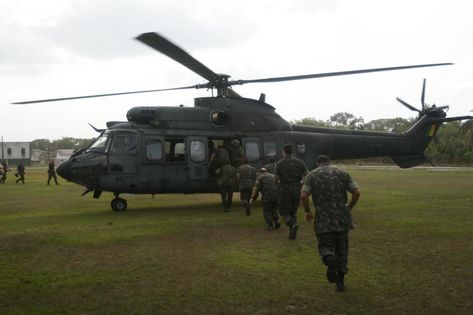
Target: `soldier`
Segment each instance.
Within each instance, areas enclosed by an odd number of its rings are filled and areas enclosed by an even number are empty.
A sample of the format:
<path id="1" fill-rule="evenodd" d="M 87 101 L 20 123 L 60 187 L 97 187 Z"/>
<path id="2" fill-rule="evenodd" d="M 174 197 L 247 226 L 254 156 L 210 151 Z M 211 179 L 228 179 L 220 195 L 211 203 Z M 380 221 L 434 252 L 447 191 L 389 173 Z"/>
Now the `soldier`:
<path id="1" fill-rule="evenodd" d="M 230 142 L 231 165 L 238 169 L 242 164 L 244 159 L 244 156 L 243 149 L 238 139 L 235 139 Z"/>
<path id="2" fill-rule="evenodd" d="M 8 165 L 6 161 L 4 161 L 1 163 L 3 167 L 3 174 L 1 178 L 0 179 L 0 183 L 5 183 L 5 182 L 7 178 L 7 172 L 9 172 L 9 170 Z"/>
<path id="3" fill-rule="evenodd" d="M 23 184 L 25 184 L 25 168 L 23 163 L 20 163 L 17 167 L 17 173 L 15 175 L 19 178 L 16 180 L 16 184 L 18 184 L 19 181 L 22 181 Z"/>
<path id="4" fill-rule="evenodd" d="M 262 167 L 265 168 L 267 172 L 274 174 L 275 174 L 276 168 L 276 162 L 274 158 L 269 158 L 267 164 Z"/>
<path id="5" fill-rule="evenodd" d="M 252 190 L 256 180 L 257 174 L 256 168 L 248 164 L 247 158 L 243 158 L 243 164 L 238 168 L 237 173 L 237 180 L 239 185 L 240 197 L 241 202 L 242 206 L 246 208 L 246 215 L 249 216 L 251 215 L 251 208 L 250 199 Z"/>
<path id="6" fill-rule="evenodd" d="M 286 144 L 283 148 L 283 158 L 276 163 L 276 178 L 278 182 L 279 200 L 279 207 L 281 216 L 284 218 L 286 224 L 289 228 L 289 239 L 296 240 L 298 227 L 296 214 L 298 206 L 300 202 L 300 196 L 301 182 L 303 178 L 308 172 L 306 167 L 301 160 L 292 157 L 292 145 Z"/>
<path id="7" fill-rule="evenodd" d="M 48 166 L 48 178 L 47 185 L 50 185 L 51 178 L 54 178 L 55 184 L 58 185 L 56 173 L 54 163 L 55 162 L 51 161 L 50 162 Z"/>
<path id="8" fill-rule="evenodd" d="M 217 170 L 217 184 L 219 188 L 224 209 L 225 212 L 228 212 L 232 204 L 233 191 L 236 187 L 237 182 L 236 175 L 236 169 L 229 164 L 226 164 Z"/>
<path id="9" fill-rule="evenodd" d="M 216 171 L 224 165 L 226 164 L 230 164 L 230 155 L 228 150 L 220 145 L 219 145 L 211 158 L 210 165 L 210 173 L 213 177 L 216 175 Z"/>
<path id="10" fill-rule="evenodd" d="M 304 207 L 306 220 L 310 222 L 314 218 L 309 206 L 308 198 L 311 193 L 313 202 L 316 209 L 316 219 L 314 225 L 314 229 L 318 244 L 318 250 L 323 262 L 327 267 L 327 278 L 330 283 L 336 283 L 337 291 L 345 291 L 344 277 L 348 270 L 348 236 L 349 230 L 355 227 L 351 212 L 360 197 L 359 187 L 348 173 L 337 168 L 329 165 L 330 161 L 327 156 L 323 155 L 318 157 L 317 163 L 318 167 L 309 173 L 304 180 L 304 184 L 302 188 L 301 195 L 302 202 Z M 348 204 L 347 191 L 351 193 L 351 199 Z"/>
<path id="11" fill-rule="evenodd" d="M 0 178 L 1 176 L 0 181 L 0 183 L 2 183 L 4 172 L 4 170 L 3 161 L 0 165 Z"/>
<path id="12" fill-rule="evenodd" d="M 277 208 L 278 206 L 278 191 L 277 186 L 276 179 L 274 174 L 267 172 L 266 168 L 261 168 L 260 173 L 257 179 L 252 192 L 252 197 L 249 203 L 253 203 L 257 198 L 258 192 L 262 192 L 262 202 L 264 219 L 267 224 L 267 230 L 269 231 L 280 228 L 279 215 Z"/>

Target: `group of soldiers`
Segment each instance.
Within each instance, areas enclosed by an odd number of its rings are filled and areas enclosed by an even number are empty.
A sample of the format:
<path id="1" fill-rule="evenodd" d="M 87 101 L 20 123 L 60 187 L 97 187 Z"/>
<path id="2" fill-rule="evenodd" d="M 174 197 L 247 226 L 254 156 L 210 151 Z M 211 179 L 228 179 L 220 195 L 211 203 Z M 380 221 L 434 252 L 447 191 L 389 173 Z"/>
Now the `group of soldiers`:
<path id="1" fill-rule="evenodd" d="M 217 178 L 217 184 L 220 190 L 223 207 L 225 212 L 229 211 L 232 204 L 233 192 L 238 186 L 242 206 L 246 209 L 246 214 L 251 216 L 251 206 L 261 192 L 262 197 L 263 213 L 268 230 L 280 229 L 280 214 L 290 231 L 289 236 L 292 240 L 296 239 L 298 227 L 296 217 L 297 208 L 299 204 L 302 178 L 309 172 L 301 160 L 292 157 L 292 145 L 285 145 L 283 151 L 283 158 L 276 163 L 273 158 L 266 165 L 258 170 L 249 164 L 247 160 L 243 155 L 243 151 L 237 139 L 230 142 L 234 151 L 225 148 L 225 144 L 217 149 L 211 163 L 215 170 Z M 235 156 L 241 156 L 241 159 L 235 160 L 230 157 Z M 239 153 L 235 154 L 236 149 Z"/>
<path id="2" fill-rule="evenodd" d="M 283 149 L 283 158 L 276 162 L 272 160 L 258 171 L 250 165 L 241 152 L 242 160 L 235 162 L 231 159 L 232 153 L 216 154 L 213 160 L 217 179 L 217 183 L 220 190 L 224 211 L 228 212 L 231 206 L 234 188 L 238 186 L 242 205 L 246 210 L 246 215 L 251 215 L 251 206 L 261 192 L 264 219 L 267 225 L 267 230 L 280 229 L 280 216 L 289 228 L 289 239 L 296 240 L 299 227 L 297 221 L 297 209 L 301 201 L 304 207 L 306 220 L 312 222 L 314 218 L 309 205 L 309 196 L 312 195 L 312 201 L 316 208 L 314 229 L 318 244 L 318 250 L 323 263 L 327 266 L 327 278 L 330 283 L 335 283 L 337 291 L 345 291 L 344 277 L 348 270 L 348 233 L 355 225 L 351 213 L 360 196 L 359 187 L 348 173 L 331 165 L 329 157 L 324 155 L 319 156 L 316 167 L 310 173 L 302 161 L 292 156 L 292 145 L 286 144 Z M 348 203 L 347 192 L 351 193 L 351 199 Z M 224 150 L 222 146 L 216 152 Z M 239 148 L 234 146 L 235 151 Z"/>
<path id="3" fill-rule="evenodd" d="M 17 179 L 16 178 L 16 183 L 17 185 L 20 181 L 23 184 L 25 184 L 25 176 L 26 172 L 25 167 L 23 163 L 19 163 L 17 166 L 16 171 L 14 174 Z M 7 178 L 7 173 L 11 171 L 8 166 L 7 162 L 3 160 L 0 164 L 0 183 L 5 183 L 5 182 Z M 47 185 L 51 185 L 50 184 L 51 179 L 54 179 L 56 185 L 58 185 L 57 177 L 55 169 L 55 166 L 53 161 L 51 161 L 48 165 L 48 176 Z"/>

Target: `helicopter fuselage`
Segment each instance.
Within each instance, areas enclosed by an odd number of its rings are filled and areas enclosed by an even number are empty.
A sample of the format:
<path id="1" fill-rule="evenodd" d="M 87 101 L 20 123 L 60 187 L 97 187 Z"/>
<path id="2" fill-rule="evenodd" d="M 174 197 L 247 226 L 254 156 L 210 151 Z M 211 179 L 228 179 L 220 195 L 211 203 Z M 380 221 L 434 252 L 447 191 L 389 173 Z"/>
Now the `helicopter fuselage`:
<path id="1" fill-rule="evenodd" d="M 282 147 L 286 144 L 292 144 L 294 148 L 294 156 L 302 160 L 310 170 L 314 168 L 316 159 L 319 154 L 326 154 L 334 160 L 341 159 L 390 156 L 402 167 L 409 167 L 426 161 L 423 152 L 440 124 L 434 120 L 445 117 L 445 113 L 440 110 L 419 120 L 406 134 L 397 134 L 357 130 L 346 130 L 292 125 L 278 115 L 272 106 L 259 101 L 242 98 L 197 98 L 194 107 L 134 107 L 127 114 L 128 122 L 110 122 L 94 143 L 86 149 L 73 155 L 69 160 L 58 166 L 58 173 L 65 179 L 86 187 L 90 191 L 94 191 L 94 196 L 99 198 L 101 191 L 111 191 L 117 196 L 121 193 L 145 194 L 186 193 L 214 193 L 218 191 L 211 163 L 212 154 L 218 146 L 235 139 L 240 143 L 245 157 L 251 165 L 260 168 L 271 159 L 277 160 L 282 157 Z"/>

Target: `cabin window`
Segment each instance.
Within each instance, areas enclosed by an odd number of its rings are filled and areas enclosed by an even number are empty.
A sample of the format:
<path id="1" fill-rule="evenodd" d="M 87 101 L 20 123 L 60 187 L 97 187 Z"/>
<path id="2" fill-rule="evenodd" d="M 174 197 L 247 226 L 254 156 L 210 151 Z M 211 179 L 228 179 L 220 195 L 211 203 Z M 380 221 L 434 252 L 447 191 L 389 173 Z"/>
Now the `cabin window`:
<path id="1" fill-rule="evenodd" d="M 21 154 L 23 158 L 26 154 L 26 149 L 25 148 L 21 148 Z"/>
<path id="2" fill-rule="evenodd" d="M 147 160 L 154 161 L 158 161 L 162 159 L 163 155 L 162 144 L 160 140 L 156 140 L 152 139 L 154 140 L 147 140 L 146 143 L 145 155 Z"/>
<path id="3" fill-rule="evenodd" d="M 166 143 L 166 161 L 173 162 L 184 162 L 185 160 L 185 146 L 184 139 L 167 139 L 165 145 Z"/>
<path id="4" fill-rule="evenodd" d="M 201 162 L 205 160 L 205 143 L 202 141 L 191 141 L 190 145 L 190 149 L 191 159 L 196 162 Z"/>
<path id="5" fill-rule="evenodd" d="M 306 151 L 305 144 L 300 144 L 300 143 L 296 145 L 298 154 L 300 155 L 304 155 Z"/>
<path id="6" fill-rule="evenodd" d="M 122 155 L 126 154 L 131 155 L 136 155 L 136 136 L 134 135 L 116 135 L 113 140 L 110 151 L 111 154 L 117 154 Z"/>
<path id="7" fill-rule="evenodd" d="M 264 156 L 267 157 L 275 157 L 276 155 L 276 143 L 272 142 L 264 142 L 263 147 L 264 145 Z"/>
<path id="8" fill-rule="evenodd" d="M 7 155 L 12 155 L 12 149 L 11 148 L 7 148 Z"/>
<path id="9" fill-rule="evenodd" d="M 247 142 L 245 145 L 245 149 L 246 157 L 249 162 L 254 162 L 259 160 L 260 158 L 260 153 L 259 146 L 257 142 Z"/>
<path id="10" fill-rule="evenodd" d="M 104 152 L 105 152 L 107 148 L 110 141 L 111 136 L 110 138 L 108 135 L 104 135 L 95 140 L 95 141 L 87 150 L 87 151 Z"/>

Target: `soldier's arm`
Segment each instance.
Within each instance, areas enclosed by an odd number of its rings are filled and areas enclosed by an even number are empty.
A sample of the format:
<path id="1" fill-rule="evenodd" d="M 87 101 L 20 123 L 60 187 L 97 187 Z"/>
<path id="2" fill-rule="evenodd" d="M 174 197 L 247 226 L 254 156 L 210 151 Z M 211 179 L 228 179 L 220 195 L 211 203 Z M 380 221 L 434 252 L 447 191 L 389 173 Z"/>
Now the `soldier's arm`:
<path id="1" fill-rule="evenodd" d="M 313 215 L 310 208 L 309 201 L 309 196 L 311 195 L 312 191 L 312 187 L 309 183 L 309 179 L 306 178 L 301 190 L 301 198 L 302 204 L 304 208 L 306 221 L 311 222 L 313 219 Z"/>
<path id="2" fill-rule="evenodd" d="M 357 189 L 352 192 L 351 193 L 351 199 L 349 204 L 348 205 L 348 206 L 351 210 L 357 203 L 361 195 L 360 191 L 361 190 Z"/>
<path id="3" fill-rule="evenodd" d="M 347 206 L 351 209 L 356 205 L 359 199 L 361 194 L 359 188 L 358 184 L 352 179 L 350 175 L 348 175 L 348 182 L 347 189 L 351 194 L 351 199 L 348 205 Z"/>

